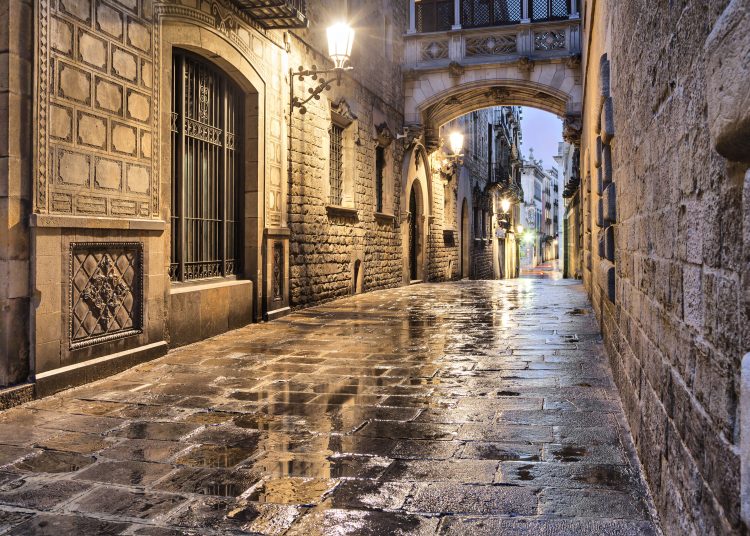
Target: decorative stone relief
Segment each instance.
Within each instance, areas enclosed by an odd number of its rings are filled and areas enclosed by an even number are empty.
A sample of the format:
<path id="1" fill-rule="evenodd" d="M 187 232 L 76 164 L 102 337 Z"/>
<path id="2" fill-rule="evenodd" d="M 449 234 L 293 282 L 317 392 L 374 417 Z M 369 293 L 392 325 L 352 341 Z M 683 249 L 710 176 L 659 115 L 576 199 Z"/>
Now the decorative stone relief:
<path id="1" fill-rule="evenodd" d="M 284 283 L 284 259 L 283 242 L 275 241 L 273 248 L 273 270 L 272 279 L 273 301 L 283 301 L 284 297 L 283 287 Z"/>
<path id="2" fill-rule="evenodd" d="M 71 350 L 142 333 L 143 324 L 143 243 L 72 243 L 70 266 L 70 299 L 69 340 Z"/>
<path id="3" fill-rule="evenodd" d="M 510 97 L 510 92 L 506 88 L 498 87 L 492 87 L 486 94 L 489 98 L 497 102 L 502 102 Z"/>
<path id="4" fill-rule="evenodd" d="M 535 50 L 540 51 L 562 50 L 566 48 L 566 35 L 565 30 L 548 30 L 550 31 L 539 32 L 535 33 L 535 37 L 534 41 L 535 45 Z"/>
<path id="5" fill-rule="evenodd" d="M 150 157 L 160 141 L 155 137 L 159 87 L 152 79 L 153 66 L 160 60 L 155 53 L 158 43 L 151 3 L 134 0 L 107 2 L 88 0 L 38 0 L 37 33 L 38 66 L 37 79 L 37 164 L 34 211 L 109 216 L 136 215 L 158 217 L 158 160 Z M 142 163 L 149 185 L 126 189 L 125 169 Z M 150 210 L 144 214 L 144 201 L 150 204 Z"/>
<path id="6" fill-rule="evenodd" d="M 386 147 L 390 146 L 394 138 L 392 133 L 387 124 L 388 123 L 384 123 L 375 126 L 376 134 L 375 139 L 378 145 L 382 147 Z"/>
<path id="7" fill-rule="evenodd" d="M 448 40 L 440 41 L 422 42 L 420 45 L 420 61 L 428 61 L 440 59 L 447 59 L 449 56 L 449 51 Z"/>
<path id="8" fill-rule="evenodd" d="M 531 72 L 534 68 L 534 61 L 528 57 L 524 56 L 518 59 L 517 61 L 519 69 L 526 72 L 527 74 Z"/>
<path id="9" fill-rule="evenodd" d="M 500 55 L 515 54 L 517 51 L 516 35 L 489 35 L 491 36 L 473 37 L 466 38 L 465 44 L 466 56 L 485 56 Z"/>
<path id="10" fill-rule="evenodd" d="M 448 65 L 448 71 L 449 75 L 453 78 L 459 78 L 463 75 L 465 71 L 465 67 L 461 64 L 457 62 L 453 61 Z"/>

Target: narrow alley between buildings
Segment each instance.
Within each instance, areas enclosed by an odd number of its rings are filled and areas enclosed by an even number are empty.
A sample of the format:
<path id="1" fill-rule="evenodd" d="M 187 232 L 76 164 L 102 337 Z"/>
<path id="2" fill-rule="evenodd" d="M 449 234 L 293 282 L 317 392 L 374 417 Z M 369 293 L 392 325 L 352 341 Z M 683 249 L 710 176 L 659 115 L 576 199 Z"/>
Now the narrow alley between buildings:
<path id="1" fill-rule="evenodd" d="M 252 325 L 181 349 L 108 379 L 12 409 L 0 415 L 0 528 L 11 534 L 117 534 L 150 535 L 259 533 L 266 534 L 446 534 L 659 535 L 597 326 L 581 283 L 540 276 L 504 281 L 466 281 L 417 285 L 359 295 L 298 312 L 272 323 Z"/>

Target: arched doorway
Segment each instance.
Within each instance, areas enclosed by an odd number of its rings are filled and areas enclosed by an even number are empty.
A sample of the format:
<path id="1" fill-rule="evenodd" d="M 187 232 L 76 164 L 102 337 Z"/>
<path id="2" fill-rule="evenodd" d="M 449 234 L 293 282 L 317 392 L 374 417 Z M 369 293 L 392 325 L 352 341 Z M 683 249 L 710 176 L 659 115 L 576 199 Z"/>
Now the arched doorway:
<path id="1" fill-rule="evenodd" d="M 461 277 L 465 278 L 469 277 L 470 261 L 470 225 L 468 205 L 467 200 L 464 198 L 461 211 L 461 248 L 460 252 L 461 262 Z"/>
<path id="2" fill-rule="evenodd" d="M 423 271 L 423 221 L 422 198 L 419 183 L 415 181 L 412 186 L 409 198 L 409 276 L 411 281 L 420 280 L 424 278 Z"/>

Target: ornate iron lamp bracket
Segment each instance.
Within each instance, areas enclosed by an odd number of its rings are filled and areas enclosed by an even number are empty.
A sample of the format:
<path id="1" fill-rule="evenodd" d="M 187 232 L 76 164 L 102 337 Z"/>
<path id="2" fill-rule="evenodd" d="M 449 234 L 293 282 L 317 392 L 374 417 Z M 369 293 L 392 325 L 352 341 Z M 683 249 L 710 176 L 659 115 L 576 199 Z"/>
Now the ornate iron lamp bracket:
<path id="1" fill-rule="evenodd" d="M 292 94 L 291 102 L 292 110 L 296 107 L 300 109 L 300 114 L 304 115 L 307 111 L 306 104 L 313 100 L 320 100 L 320 96 L 322 92 L 331 89 L 331 84 L 335 82 L 337 86 L 341 86 L 342 75 L 344 71 L 351 70 L 351 67 L 329 69 L 319 70 L 315 64 L 311 69 L 304 69 L 301 65 L 296 73 L 290 69 L 290 82 Z M 296 77 L 302 82 L 306 77 L 310 77 L 314 81 L 320 80 L 315 88 L 308 88 L 308 95 L 304 100 L 294 95 L 294 79 Z M 329 74 L 333 74 L 335 76 L 328 77 Z"/>

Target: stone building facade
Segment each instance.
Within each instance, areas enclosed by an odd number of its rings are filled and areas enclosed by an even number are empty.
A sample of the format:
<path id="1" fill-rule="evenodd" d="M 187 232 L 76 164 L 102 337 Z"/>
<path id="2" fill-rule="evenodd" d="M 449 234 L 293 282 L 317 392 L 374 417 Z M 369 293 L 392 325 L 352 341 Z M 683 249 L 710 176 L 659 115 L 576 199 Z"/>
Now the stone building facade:
<path id="1" fill-rule="evenodd" d="M 586 1 L 584 8 L 584 104 L 580 145 L 580 188 L 568 191 L 570 216 L 580 207 L 583 244 L 582 275 L 598 317 L 629 423 L 666 534 L 728 535 L 746 533 L 743 518 L 750 494 L 739 481 L 747 473 L 749 422 L 741 409 L 741 359 L 750 347 L 750 155 L 750 95 L 747 82 L 750 77 L 750 8 L 746 1 L 690 1 L 662 3 L 638 1 Z M 633 36 L 642 36 L 634 48 Z"/>
<path id="2" fill-rule="evenodd" d="M 497 197 L 476 199 L 446 175 L 438 127 L 466 113 L 496 105 L 533 105 L 565 118 L 565 139 L 574 145 L 572 171 L 565 179 L 567 239 L 577 256 L 567 270 L 582 277 L 598 316 L 631 430 L 667 534 L 743 534 L 750 516 L 750 408 L 740 361 L 750 346 L 750 55 L 750 9 L 744 0 L 658 2 L 597 0 L 570 3 L 562 17 L 531 21 L 523 16 L 494 31 L 460 26 L 460 19 L 423 36 L 415 21 L 415 1 L 329 1 L 287 2 L 270 18 L 261 18 L 250 0 L 0 0 L 0 383 L 0 406 L 87 381 L 162 354 L 169 348 L 339 296 L 423 280 L 454 279 L 471 273 L 465 250 L 475 217 L 463 217 L 461 205 L 496 211 Z M 357 30 L 353 67 L 302 112 L 291 103 L 316 84 L 292 75 L 298 67 L 327 66 L 324 28 L 338 18 L 350 19 Z M 211 186 L 206 197 L 195 184 Z"/>
<path id="3" fill-rule="evenodd" d="M 408 21 L 404 2 L 287 2 L 272 14 L 235 0 L 7 0 L 0 3 L 1 54 L 9 68 L 0 72 L 0 124 L 8 136 L 1 136 L 0 215 L 0 386 L 20 386 L 3 392 L 5 403 L 91 380 L 161 354 L 174 347 L 311 304 L 358 292 L 409 283 L 409 221 L 419 228 L 415 265 L 420 279 L 447 278 L 452 246 L 442 245 L 442 199 L 440 178 L 433 176 L 427 154 L 415 136 L 396 139 L 404 131 L 400 36 Z M 305 115 L 291 102 L 318 82 L 289 76 L 293 69 L 328 65 L 325 28 L 340 19 L 350 21 L 358 34 L 350 64 L 356 67 L 307 105 Z M 332 195 L 330 156 L 336 132 L 341 153 L 337 199 Z M 409 213 L 409 197 L 415 191 L 419 199 L 413 214 Z"/>
<path id="4" fill-rule="evenodd" d="M 517 205 L 520 195 L 520 165 L 518 145 L 521 133 L 519 107 L 511 106 L 483 108 L 461 116 L 443 125 L 440 131 L 442 140 L 447 140 L 452 132 L 461 132 L 464 136 L 464 152 L 452 176 L 458 179 L 446 186 L 451 193 L 446 205 L 454 219 L 459 239 L 460 276 L 475 279 L 502 279 L 516 276 L 518 250 L 515 237 Z M 506 216 L 502 210 L 502 198 L 511 202 L 510 211 Z M 444 161 L 450 151 L 443 146 L 437 158 Z"/>

